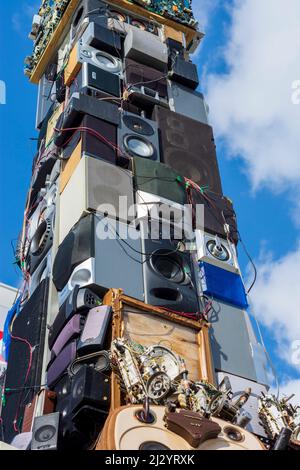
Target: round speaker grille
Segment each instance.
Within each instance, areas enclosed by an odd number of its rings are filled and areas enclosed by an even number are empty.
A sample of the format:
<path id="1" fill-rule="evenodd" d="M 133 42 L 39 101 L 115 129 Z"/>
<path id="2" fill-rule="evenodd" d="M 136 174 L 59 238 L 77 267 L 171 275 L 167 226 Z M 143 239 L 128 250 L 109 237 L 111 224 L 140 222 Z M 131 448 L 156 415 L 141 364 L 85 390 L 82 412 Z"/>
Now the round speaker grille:
<path id="1" fill-rule="evenodd" d="M 30 250 L 32 254 L 32 255 L 37 256 L 41 255 L 43 252 L 47 243 L 52 237 L 52 225 L 51 221 L 48 219 L 42 222 L 37 229 L 35 234 L 32 240 Z"/>
<path id="2" fill-rule="evenodd" d="M 183 263 L 181 258 L 177 253 L 169 254 L 169 250 L 159 250 L 153 254 L 151 258 L 153 267 L 155 271 L 170 281 L 180 284 L 185 282 L 186 278 L 186 275 Z"/>
<path id="3" fill-rule="evenodd" d="M 171 450 L 170 448 L 161 443 L 153 441 L 147 441 L 149 442 L 145 442 L 140 446 L 139 450 L 146 451 L 165 450 Z"/>
<path id="4" fill-rule="evenodd" d="M 154 157 L 155 151 L 153 146 L 150 142 L 143 138 L 138 136 L 133 135 L 129 135 L 124 138 L 124 145 L 126 149 L 132 156 L 136 156 L 150 159 Z"/>
<path id="5" fill-rule="evenodd" d="M 119 61 L 111 55 L 104 52 L 98 52 L 95 56 L 96 61 L 98 66 L 103 69 L 107 70 L 112 73 L 117 73 L 121 72 L 121 68 L 120 61 Z"/>
<path id="6" fill-rule="evenodd" d="M 132 20 L 131 25 L 132 23 L 132 26 L 136 27 L 144 31 L 148 30 L 147 29 L 147 25 L 144 23 L 138 20 Z"/>
<path id="7" fill-rule="evenodd" d="M 231 258 L 229 250 L 222 244 L 218 244 L 215 240 L 209 240 L 207 243 L 207 248 L 210 254 L 215 258 L 219 260 L 224 262 L 228 262 Z"/>
<path id="8" fill-rule="evenodd" d="M 154 135 L 155 132 L 153 127 L 146 121 L 142 119 L 137 116 L 130 115 L 126 115 L 124 116 L 123 117 L 123 121 L 126 127 L 132 131 L 140 135 L 146 136 L 150 136 Z"/>
<path id="9" fill-rule="evenodd" d="M 49 441 L 54 437 L 56 433 L 56 429 L 54 426 L 50 425 L 45 425 L 36 431 L 35 436 L 35 440 L 38 442 L 44 442 L 42 443 Z"/>

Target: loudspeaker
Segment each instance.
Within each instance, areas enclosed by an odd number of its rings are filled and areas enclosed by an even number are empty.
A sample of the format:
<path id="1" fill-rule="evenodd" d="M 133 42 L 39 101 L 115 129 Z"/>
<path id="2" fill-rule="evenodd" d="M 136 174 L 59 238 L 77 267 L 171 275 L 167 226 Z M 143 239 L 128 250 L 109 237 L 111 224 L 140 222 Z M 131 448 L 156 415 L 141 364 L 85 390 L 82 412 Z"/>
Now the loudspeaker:
<path id="1" fill-rule="evenodd" d="M 204 206 L 204 228 L 203 225 L 203 221 L 196 221 L 196 228 L 204 230 L 209 233 L 216 234 L 226 239 L 228 235 L 231 241 L 237 245 L 239 238 L 237 223 L 237 218 L 231 201 L 226 197 L 221 194 L 214 193 L 210 191 L 206 191 L 202 192 L 191 189 L 191 198 L 193 205 L 200 205 Z M 224 225 L 228 225 L 229 230 L 229 234 L 226 233 Z"/>
<path id="2" fill-rule="evenodd" d="M 61 130 L 56 132 L 54 138 L 55 144 L 59 147 L 63 147 L 67 142 L 74 131 L 67 132 L 66 129 L 73 129 L 78 127 L 86 114 L 98 119 L 117 126 L 120 124 L 120 114 L 118 109 L 118 105 L 104 101 L 99 102 L 91 97 L 81 93 L 73 93 L 63 113 L 60 117 L 57 128 Z"/>
<path id="3" fill-rule="evenodd" d="M 248 315 L 246 311 L 223 302 L 219 302 L 215 299 L 212 304 L 212 309 L 209 315 L 209 323 L 212 325 L 210 329 L 210 340 L 213 359 L 213 364 L 216 371 L 232 374 L 241 377 L 257 382 L 257 379 L 250 340 L 247 325 L 247 317 Z"/>
<path id="4" fill-rule="evenodd" d="M 169 74 L 169 78 L 174 81 L 193 90 L 197 88 L 199 84 L 199 78 L 197 69 L 196 65 L 189 61 L 185 60 L 185 58 L 179 54 L 177 54 L 172 56 L 171 60 L 171 64 Z"/>
<path id="5" fill-rule="evenodd" d="M 125 69 L 124 73 L 126 84 L 126 89 L 130 92 L 129 97 L 132 102 L 138 104 L 145 106 L 153 106 L 157 104 L 168 107 L 167 71 L 164 72 L 158 71 L 151 67 L 139 63 L 127 58 L 125 60 Z"/>
<path id="6" fill-rule="evenodd" d="M 52 252 L 50 251 L 42 261 L 37 268 L 33 274 L 31 275 L 28 287 L 30 297 L 32 295 L 38 287 L 42 281 L 50 277 L 50 275 L 52 268 Z"/>
<path id="7" fill-rule="evenodd" d="M 132 28 L 127 34 L 124 45 L 124 56 L 142 64 L 155 68 L 164 72 L 168 62 L 168 49 L 166 45 L 161 42 L 160 38 L 152 34 L 137 28 Z"/>
<path id="8" fill-rule="evenodd" d="M 95 287 L 97 293 L 104 294 L 111 288 L 122 288 L 127 295 L 143 300 L 143 290 L 141 248 L 140 234 L 136 228 L 109 218 L 93 214 L 89 214 L 76 224 L 59 247 L 53 269 L 53 281 L 57 290 L 61 293 L 60 300 L 65 299 L 70 291 L 77 285 Z"/>
<path id="9" fill-rule="evenodd" d="M 107 338 L 107 331 L 112 318 L 112 312 L 110 307 L 106 306 L 100 306 L 90 310 L 88 315 L 82 332 L 80 340 L 78 344 L 77 352 L 81 356 L 91 353 L 104 350 L 105 348 L 105 342 Z"/>
<path id="10" fill-rule="evenodd" d="M 197 121 L 208 124 L 208 107 L 204 99 L 203 94 L 189 89 L 183 86 L 169 80 L 168 83 L 168 93 L 169 97 L 170 109 L 175 112 Z"/>
<path id="11" fill-rule="evenodd" d="M 71 408 L 74 413 L 84 406 L 92 406 L 106 412 L 109 408 L 110 402 L 110 378 L 102 373 L 89 366 L 83 366 L 72 379 L 71 398 Z"/>
<path id="12" fill-rule="evenodd" d="M 5 442 L 10 442 L 18 433 L 14 427 L 14 421 L 18 425 L 24 415 L 25 408 L 28 403 L 31 403 L 41 383 L 42 366 L 44 353 L 44 344 L 46 329 L 46 324 L 48 300 L 48 280 L 43 280 L 14 321 L 12 328 L 11 342 L 6 375 L 6 388 L 12 391 L 5 394 L 6 400 L 6 406 L 2 407 L 3 433 L 4 431 Z"/>
<path id="13" fill-rule="evenodd" d="M 132 173 L 117 166 L 112 165 L 104 161 L 87 156 L 83 156 L 77 167 L 61 195 L 60 202 L 60 210 L 59 241 L 62 242 L 67 235 L 69 231 L 79 220 L 82 216 L 88 212 L 96 212 L 105 213 L 114 218 L 127 222 L 135 219 Z"/>
<path id="14" fill-rule="evenodd" d="M 104 26 L 100 25 L 95 22 L 91 22 L 88 26 L 82 37 L 83 43 L 99 50 L 104 51 L 112 55 L 121 57 L 121 52 L 122 48 L 121 39 L 120 35 L 114 31 L 110 30 Z"/>
<path id="15" fill-rule="evenodd" d="M 118 146 L 121 152 L 131 157 L 140 157 L 157 161 L 160 161 L 160 157 L 159 140 L 157 124 L 153 121 L 140 117 L 130 113 L 124 112 L 121 118 L 121 125 L 118 129 Z"/>
<path id="16" fill-rule="evenodd" d="M 61 377 L 66 371 L 69 365 L 75 360 L 77 351 L 77 341 L 75 340 L 66 345 L 65 347 L 56 358 L 49 363 L 47 373 L 47 387 L 52 388 L 55 384 Z"/>
<path id="17" fill-rule="evenodd" d="M 71 37 L 73 41 L 77 37 L 81 35 L 90 23 L 92 21 L 101 21 L 105 18 L 107 9 L 107 5 L 100 0 L 82 0 L 78 6 L 72 18 L 71 29 Z"/>
<path id="18" fill-rule="evenodd" d="M 60 413 L 54 413 L 35 418 L 33 429 L 33 434 L 31 446 L 31 450 L 36 451 L 54 450 L 58 450 L 60 437 Z"/>
<path id="19" fill-rule="evenodd" d="M 248 306 L 247 296 L 245 290 L 244 284 L 242 280 L 241 275 L 221 268 L 205 262 L 200 262 L 200 271 L 201 287 L 203 294 L 212 298 L 218 299 L 229 304 L 242 308 L 247 308 Z"/>
<path id="20" fill-rule="evenodd" d="M 180 252 L 178 243 L 182 240 L 175 240 L 172 236 L 172 227 L 152 223 L 149 231 L 148 221 L 141 221 L 141 228 L 142 247 L 143 257 L 143 266 L 145 293 L 145 302 L 148 304 L 170 309 L 179 312 L 195 313 L 199 312 L 199 308 L 195 277 L 193 265 L 190 254 L 185 252 Z"/>
<path id="21" fill-rule="evenodd" d="M 213 265 L 225 270 L 232 272 L 236 274 L 240 274 L 238 262 L 236 249 L 235 245 L 227 240 L 221 239 L 217 235 L 213 236 L 200 230 L 196 230 L 196 235 L 197 253 L 198 261 L 206 262 Z"/>
<path id="22" fill-rule="evenodd" d="M 134 183 L 136 191 L 141 191 L 153 194 L 160 197 L 170 200 L 182 205 L 187 204 L 188 200 L 183 177 L 169 166 L 143 158 L 135 157 L 133 160 L 133 165 Z"/>
<path id="23" fill-rule="evenodd" d="M 94 292 L 89 289 L 81 289 L 77 284 L 72 291 L 60 308 L 58 314 L 55 319 L 49 331 L 48 342 L 50 351 L 54 348 L 54 347 L 59 335 L 69 321 L 77 314 L 83 315 L 87 314 L 89 310 L 97 306 L 101 305 L 101 299 Z"/>
<path id="24" fill-rule="evenodd" d="M 55 208 L 54 204 L 46 215 L 47 217 L 41 220 L 31 240 L 30 245 L 28 259 L 28 271 L 32 275 L 49 251 L 53 244 L 54 231 L 55 217 Z"/>
<path id="25" fill-rule="evenodd" d="M 39 82 L 38 97 L 37 105 L 36 122 L 36 129 L 40 130 L 45 119 L 51 107 L 55 101 L 56 97 L 56 86 L 55 79 L 49 80 L 44 74 Z"/>
<path id="26" fill-rule="evenodd" d="M 33 192 L 37 193 L 45 186 L 47 179 L 52 172 L 53 168 L 57 163 L 59 159 L 59 151 L 53 142 L 46 149 L 43 144 L 33 163 L 33 172 L 31 184 Z"/>
<path id="27" fill-rule="evenodd" d="M 85 318 L 79 314 L 78 314 L 71 318 L 60 334 L 55 342 L 51 352 L 54 356 L 58 356 L 64 348 L 68 342 L 74 339 L 78 338 L 84 326 Z"/>
<path id="28" fill-rule="evenodd" d="M 164 108 L 155 106 L 155 117 L 160 130 L 161 144 L 161 160 L 202 187 L 208 187 L 211 191 L 222 194 L 222 189 L 217 159 L 213 131 L 210 126 L 170 111 Z"/>

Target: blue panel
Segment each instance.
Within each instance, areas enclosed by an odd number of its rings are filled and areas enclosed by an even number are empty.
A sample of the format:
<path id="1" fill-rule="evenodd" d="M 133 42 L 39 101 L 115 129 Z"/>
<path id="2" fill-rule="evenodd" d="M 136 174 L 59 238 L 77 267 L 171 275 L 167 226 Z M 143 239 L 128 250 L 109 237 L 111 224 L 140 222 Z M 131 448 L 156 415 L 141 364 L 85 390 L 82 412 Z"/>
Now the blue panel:
<path id="1" fill-rule="evenodd" d="M 247 308 L 248 306 L 247 298 L 244 286 L 240 275 L 233 273 L 210 264 L 208 263 L 202 262 L 199 264 L 200 268 L 201 282 L 203 293 L 209 296 L 242 308 Z"/>

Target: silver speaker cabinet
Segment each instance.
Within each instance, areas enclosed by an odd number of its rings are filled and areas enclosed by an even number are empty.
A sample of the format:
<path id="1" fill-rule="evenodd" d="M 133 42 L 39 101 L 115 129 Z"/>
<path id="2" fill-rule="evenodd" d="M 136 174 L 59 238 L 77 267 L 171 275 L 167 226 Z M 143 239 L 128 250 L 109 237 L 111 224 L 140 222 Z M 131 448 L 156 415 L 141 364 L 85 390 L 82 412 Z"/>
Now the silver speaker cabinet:
<path id="1" fill-rule="evenodd" d="M 130 157 L 140 157 L 157 161 L 160 161 L 159 137 L 157 124 L 153 121 L 144 118 L 127 112 L 123 112 L 121 120 L 121 125 L 118 129 L 118 142 L 120 150 L 126 155 Z"/>
<path id="2" fill-rule="evenodd" d="M 60 435 L 60 413 L 54 413 L 35 418 L 33 429 L 33 433 L 31 445 L 31 450 L 38 451 L 58 450 Z"/>
<path id="3" fill-rule="evenodd" d="M 132 59 L 138 62 L 162 71 L 162 76 L 166 69 L 168 62 L 168 49 L 166 45 L 161 42 L 160 38 L 152 34 L 137 28 L 132 28 L 127 34 L 124 45 L 124 53 L 126 58 Z"/>
<path id="4" fill-rule="evenodd" d="M 201 261 L 209 263 L 226 270 L 229 271 L 240 274 L 239 266 L 237 256 L 236 248 L 234 244 L 217 236 L 212 235 L 200 230 L 196 230 L 195 234 L 196 236 L 196 241 L 198 261 Z"/>
<path id="5" fill-rule="evenodd" d="M 62 242 L 72 227 L 78 222 L 82 215 L 88 212 L 93 212 L 106 213 L 111 217 L 127 222 L 134 220 L 135 214 L 133 207 L 134 203 L 132 173 L 128 171 L 104 161 L 85 155 L 81 159 L 69 182 L 60 197 L 60 206 L 59 241 Z M 131 212 L 127 209 L 131 207 Z"/>
<path id="6" fill-rule="evenodd" d="M 104 51 L 98 50 L 84 43 L 81 38 L 78 45 L 78 59 L 81 63 L 86 62 L 96 66 L 113 74 L 116 74 L 122 77 L 122 61 L 118 58 Z"/>
<path id="7" fill-rule="evenodd" d="M 205 124 L 209 124 L 208 115 L 209 111 L 208 106 L 205 101 L 202 93 L 197 92 L 178 84 L 174 81 L 168 80 L 168 92 L 170 108 L 173 111 Z"/>

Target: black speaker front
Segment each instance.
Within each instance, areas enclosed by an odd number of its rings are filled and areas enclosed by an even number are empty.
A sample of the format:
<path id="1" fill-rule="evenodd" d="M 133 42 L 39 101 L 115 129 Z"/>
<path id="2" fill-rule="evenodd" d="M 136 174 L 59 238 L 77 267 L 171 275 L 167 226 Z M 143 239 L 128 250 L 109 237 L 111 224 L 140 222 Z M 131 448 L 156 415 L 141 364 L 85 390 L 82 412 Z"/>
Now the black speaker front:
<path id="1" fill-rule="evenodd" d="M 198 313 L 199 309 L 195 275 L 190 253 L 179 251 L 179 244 L 181 240 L 174 239 L 172 235 L 172 227 L 164 226 L 160 226 L 156 234 L 153 233 L 153 226 L 149 226 L 148 221 L 141 221 L 141 230 L 143 253 L 143 263 L 144 275 L 145 295 L 146 303 L 152 305 L 161 307 L 173 310 L 177 312 Z"/>
<path id="2" fill-rule="evenodd" d="M 73 15 L 71 26 L 72 39 L 74 39 L 80 29 L 81 26 L 84 21 L 88 23 L 92 21 L 101 21 L 105 16 L 107 9 L 107 5 L 100 0 L 81 0 L 81 1 Z"/>
<path id="3" fill-rule="evenodd" d="M 200 187 L 204 187 L 216 193 L 222 194 L 222 188 L 216 153 L 216 148 L 213 133 L 211 126 L 205 124 L 187 117 L 173 112 L 156 105 L 154 114 L 160 130 L 161 146 L 161 157 L 163 162 L 176 170 L 181 174 L 197 183 Z"/>
<path id="4" fill-rule="evenodd" d="M 10 443 L 19 432 L 26 405 L 30 403 L 41 386 L 41 379 L 47 314 L 48 294 L 49 279 L 45 279 L 40 284 L 15 320 L 13 325 L 10 350 L 6 375 L 6 388 L 11 390 L 5 393 L 6 405 L 2 407 L 2 414 L 4 438 L 5 442 Z"/>
<path id="5" fill-rule="evenodd" d="M 71 400 L 71 406 L 72 412 L 76 412 L 81 408 L 85 406 L 92 406 L 101 410 L 105 413 L 108 411 L 110 403 L 110 378 L 102 373 L 94 369 L 93 367 L 85 365 L 77 373 L 72 379 Z"/>

